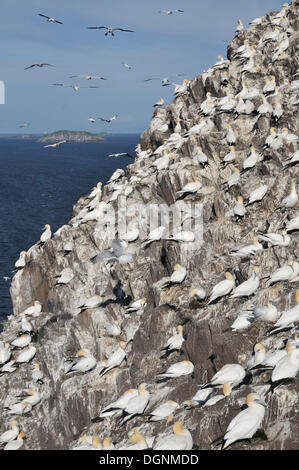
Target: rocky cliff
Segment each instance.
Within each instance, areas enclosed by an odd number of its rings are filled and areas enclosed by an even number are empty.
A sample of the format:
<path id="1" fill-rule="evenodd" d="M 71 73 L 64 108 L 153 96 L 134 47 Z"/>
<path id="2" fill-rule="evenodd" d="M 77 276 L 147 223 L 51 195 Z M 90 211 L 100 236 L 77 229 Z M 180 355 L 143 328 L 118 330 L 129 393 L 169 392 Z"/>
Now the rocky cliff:
<path id="1" fill-rule="evenodd" d="M 117 417 L 108 417 L 99 423 L 90 421 L 129 388 L 136 388 L 143 382 L 150 384 L 150 398 L 146 413 L 167 400 L 174 400 L 180 404 L 191 399 L 201 384 L 205 384 L 225 364 L 237 363 L 245 367 L 256 343 L 262 343 L 267 350 L 283 348 L 287 339 L 296 340 L 296 327 L 269 335 L 272 325 L 255 321 L 245 330 L 232 331 L 231 326 L 241 312 L 249 305 L 262 306 L 272 299 L 280 313 L 296 305 L 295 293 L 299 281 L 270 284 L 266 276 L 298 257 L 298 231 L 289 233 L 290 241 L 286 246 L 272 246 L 266 243 L 255 254 L 244 257 L 230 255 L 233 249 L 250 244 L 256 235 L 273 232 L 281 234 L 287 222 L 298 214 L 298 205 L 280 210 L 281 201 L 290 191 L 290 182 L 298 177 L 298 165 L 287 160 L 297 150 L 297 142 L 285 136 L 298 133 L 298 2 L 294 1 L 279 12 L 272 12 L 237 34 L 228 46 L 227 57 L 183 86 L 170 105 L 155 111 L 150 127 L 142 136 L 135 162 L 102 189 L 101 199 L 118 214 L 120 198 L 125 197 L 127 210 L 150 204 L 173 204 L 178 200 L 185 204 L 202 204 L 203 244 L 197 248 L 184 249 L 185 243 L 163 239 L 144 246 L 142 236 L 129 243 L 129 262 L 122 263 L 94 257 L 108 249 L 114 236 L 110 217 L 86 217 L 92 200 L 90 195 L 81 198 L 75 206 L 72 219 L 43 244 L 38 243 L 27 250 L 25 267 L 15 274 L 11 287 L 14 311 L 0 336 L 1 341 L 10 343 L 20 331 L 20 314 L 37 300 L 42 303 L 42 313 L 30 320 L 35 328 L 32 342 L 36 348 L 35 358 L 44 374 L 43 383 L 37 386 L 32 379 L 32 362 L 21 364 L 15 372 L 0 375 L 0 434 L 8 428 L 9 416 L 6 409 L 24 389 L 38 388 L 42 399 L 29 412 L 16 417 L 27 438 L 24 449 L 71 449 L 82 435 L 112 436 L 118 447 L 127 443 L 129 431 L 138 426 L 147 438 L 169 434 L 172 426 L 165 421 L 151 422 L 144 416 L 137 416 L 120 427 Z M 268 393 L 271 370 L 253 372 L 250 380 L 232 390 L 230 396 L 209 407 L 177 408 L 174 420 L 183 419 L 193 438 L 195 449 L 216 449 L 214 441 L 225 432 L 229 423 L 244 403 L 247 394 L 253 390 L 266 400 L 267 405 L 260 435 L 250 442 L 236 442 L 232 449 L 295 449 L 299 447 L 298 422 L 296 411 L 298 384 L 294 382 L 277 387 L 273 393 Z M 254 265 L 259 267 L 259 287 L 251 297 L 223 298 L 208 305 L 211 289 L 224 278 L 224 274 L 229 268 L 239 284 L 251 276 Z M 67 374 L 68 360 L 81 349 L 88 349 L 98 361 L 92 371 Z M 195 365 L 193 374 L 158 383 L 157 376 L 172 364 L 188 359 Z M 182 350 L 160 359 L 161 351 L 177 325 L 183 325 L 185 339 Z M 119 340 L 126 341 L 126 360 L 103 376 L 99 374 L 102 362 L 117 349 Z M 263 183 L 268 190 L 262 199 L 247 205 L 245 215 L 239 218 L 233 214 L 238 195 L 246 202 L 252 192 Z M 176 263 L 186 268 L 187 274 L 183 282 L 161 287 L 161 279 L 171 276 Z M 116 320 L 122 329 L 119 337 L 106 336 L 105 326 Z M 201 183 L 199 191 L 184 194 L 178 193 L 194 177 Z M 126 308 L 132 301 L 147 298 L 143 309 L 128 314 Z M 98 294 L 102 300 L 96 308 L 80 309 L 86 300 Z M 57 276 L 67 267 L 73 275 L 66 284 L 57 284 Z M 226 183 L 235 166 L 240 172 L 240 179 L 230 187 Z M 243 168 L 249 151 L 260 155 L 254 165 Z M 202 300 L 189 294 L 191 290 L 201 286 L 208 295 Z M 162 156 L 172 155 L 157 167 L 152 164 Z M 266 138 L 275 133 L 275 144 L 266 144 Z"/>

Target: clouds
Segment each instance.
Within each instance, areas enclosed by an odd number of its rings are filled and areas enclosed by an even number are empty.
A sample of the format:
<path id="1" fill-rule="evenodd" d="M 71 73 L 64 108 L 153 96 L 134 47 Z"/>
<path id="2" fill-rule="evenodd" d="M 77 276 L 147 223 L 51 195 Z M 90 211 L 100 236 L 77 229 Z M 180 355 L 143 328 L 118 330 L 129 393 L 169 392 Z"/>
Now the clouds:
<path id="1" fill-rule="evenodd" d="M 15 132 L 20 121 L 27 120 L 32 121 L 31 132 L 42 132 L 46 126 L 49 131 L 64 127 L 91 130 L 87 117 L 93 114 L 110 114 L 115 112 L 121 115 L 112 131 L 141 131 L 148 126 L 151 116 L 152 104 L 163 95 L 167 103 L 172 99 L 172 87 L 161 87 L 159 82 L 143 83 L 143 79 L 153 75 L 161 76 L 186 72 L 188 78 L 192 78 L 215 62 L 219 53 L 225 55 L 227 40 L 231 40 L 239 17 L 247 24 L 250 20 L 271 10 L 280 9 L 282 2 L 275 0 L 252 0 L 248 2 L 236 0 L 211 0 L 207 2 L 195 0 L 153 0 L 149 2 L 138 0 L 52 0 L 49 4 L 48 0 L 4 0 L 1 5 L 0 36 L 2 62 L 0 79 L 6 81 L 6 105 L 0 108 L 2 126 L 0 132 Z M 82 89 L 77 95 L 69 88 L 50 87 L 51 82 L 85 84 L 81 79 L 68 79 L 71 74 L 86 74 L 103 75 L 108 78 L 107 82 L 95 83 L 100 89 Z M 100 25 L 134 29 L 134 33 L 119 33 L 113 38 L 104 36 L 103 30 L 87 30 L 87 26 Z M 46 61 L 56 66 L 50 70 L 23 70 L 28 64 Z M 184 9 L 182 14 L 169 16 L 158 14 L 160 9 Z M 63 25 L 48 23 L 37 14 L 42 13 L 62 21 Z M 130 71 L 123 67 L 122 61 L 134 65 Z M 108 130 L 103 125 L 95 130 Z"/>

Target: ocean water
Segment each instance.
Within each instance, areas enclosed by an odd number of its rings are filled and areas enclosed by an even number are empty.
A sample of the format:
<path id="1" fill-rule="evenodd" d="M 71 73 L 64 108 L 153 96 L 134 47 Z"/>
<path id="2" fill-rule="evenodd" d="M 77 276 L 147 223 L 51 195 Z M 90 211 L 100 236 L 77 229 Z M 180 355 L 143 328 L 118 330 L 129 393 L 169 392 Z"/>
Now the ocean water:
<path id="1" fill-rule="evenodd" d="M 109 134 L 104 142 L 94 143 L 66 143 L 57 148 L 43 148 L 43 144 L 37 142 L 37 137 L 22 139 L 16 136 L 0 138 L 0 196 L 1 200 L 0 209 L 0 332 L 2 322 L 12 311 L 12 305 L 9 292 L 10 280 L 6 281 L 2 277 L 13 277 L 14 262 L 18 259 L 20 251 L 27 250 L 38 241 L 46 223 L 50 224 L 53 232 L 71 219 L 73 206 L 81 196 L 88 194 L 98 181 L 105 183 L 117 168 L 124 168 L 134 161 L 127 157 L 107 158 L 107 155 L 112 153 L 127 152 L 134 155 L 134 150 L 140 138 L 140 134 Z"/>

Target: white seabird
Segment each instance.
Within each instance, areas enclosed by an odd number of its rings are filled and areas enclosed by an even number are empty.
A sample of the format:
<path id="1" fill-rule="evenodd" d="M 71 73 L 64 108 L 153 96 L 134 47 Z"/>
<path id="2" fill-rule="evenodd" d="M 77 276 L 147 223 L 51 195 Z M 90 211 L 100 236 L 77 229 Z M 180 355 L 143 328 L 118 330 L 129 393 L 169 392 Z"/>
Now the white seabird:
<path id="1" fill-rule="evenodd" d="M 0 342 L 0 365 L 4 364 L 10 360 L 11 356 L 11 351 L 9 343 L 2 344 L 4 343 Z"/>
<path id="2" fill-rule="evenodd" d="M 27 333 L 31 333 L 33 331 L 33 327 L 31 323 L 26 319 L 26 315 L 24 313 L 20 313 L 19 315 L 21 318 L 21 326 L 22 332 Z"/>
<path id="3" fill-rule="evenodd" d="M 189 296 L 196 299 L 203 300 L 205 299 L 207 295 L 205 290 L 203 287 L 199 286 L 199 287 L 191 289 L 189 293 Z"/>
<path id="4" fill-rule="evenodd" d="M 230 382 L 226 382 L 223 386 L 222 389 L 223 393 L 218 395 L 215 395 L 211 397 L 203 403 L 202 407 L 204 408 L 206 407 L 215 405 L 217 403 L 227 397 L 230 396 L 232 390 L 231 387 Z"/>
<path id="5" fill-rule="evenodd" d="M 44 243 L 51 238 L 52 234 L 50 225 L 48 224 L 47 223 L 44 227 L 45 230 L 44 231 L 40 237 L 40 241 L 42 244 Z"/>
<path id="6" fill-rule="evenodd" d="M 238 33 L 242 32 L 244 30 L 244 26 L 241 19 L 238 19 L 238 24 L 236 28 L 236 31 L 234 32 Z"/>
<path id="7" fill-rule="evenodd" d="M 230 298 L 243 297 L 245 296 L 248 297 L 255 293 L 259 286 L 259 279 L 257 275 L 259 271 L 259 267 L 258 266 L 254 266 L 253 271 L 253 273 L 250 278 L 237 286 L 233 291 L 230 297 Z"/>
<path id="8" fill-rule="evenodd" d="M 167 436 L 161 439 L 154 445 L 153 450 L 191 450 L 193 447 L 193 441 L 191 433 L 187 429 L 183 427 L 183 421 L 178 421 L 173 425 L 173 429 L 174 435 Z"/>
<path id="9" fill-rule="evenodd" d="M 258 238 L 269 243 L 273 246 L 287 246 L 291 243 L 291 239 L 289 235 L 288 236 L 285 230 L 284 231 L 283 229 L 282 234 L 274 233 L 269 233 L 262 235 L 258 235 Z"/>
<path id="10" fill-rule="evenodd" d="M 40 314 L 42 310 L 42 306 L 41 302 L 40 302 L 36 300 L 35 302 L 34 300 L 34 304 L 23 311 L 22 314 L 31 316 L 36 317 Z"/>
<path id="11" fill-rule="evenodd" d="M 197 177 L 193 177 L 193 181 L 191 181 L 185 185 L 183 186 L 182 190 L 178 191 L 177 194 L 180 195 L 184 195 L 192 193 L 195 193 L 203 186 Z"/>
<path id="12" fill-rule="evenodd" d="M 233 208 L 233 214 L 237 219 L 241 219 L 245 215 L 246 211 L 245 204 L 244 206 L 243 199 L 244 201 L 243 196 L 239 195 L 237 198 L 237 201 Z"/>
<path id="13" fill-rule="evenodd" d="M 165 231 L 166 231 L 166 228 L 163 226 L 161 226 L 155 229 L 150 232 L 147 238 L 143 243 L 142 245 L 143 247 L 147 246 L 153 242 L 158 241 L 162 239 Z"/>
<path id="14" fill-rule="evenodd" d="M 157 101 L 153 106 L 155 107 L 159 107 L 163 106 L 163 105 L 165 101 L 163 97 L 161 98 L 159 98 L 161 99 Z"/>
<path id="15" fill-rule="evenodd" d="M 294 231 L 299 230 L 299 215 L 290 220 L 286 223 L 286 233 Z"/>
<path id="16" fill-rule="evenodd" d="M 19 349 L 23 348 L 27 346 L 31 343 L 31 338 L 30 334 L 25 333 L 19 336 L 10 343 L 14 348 L 19 348 Z"/>
<path id="17" fill-rule="evenodd" d="M 239 440 L 246 439 L 250 439 L 255 433 L 259 428 L 263 420 L 265 413 L 265 402 L 260 398 L 258 394 L 254 393 L 247 394 L 246 402 L 248 407 L 240 412 L 230 423 L 227 429 L 223 439 L 222 445 L 222 449 L 224 449 L 233 443 Z"/>
<path id="18" fill-rule="evenodd" d="M 112 416 L 114 415 L 125 408 L 130 400 L 138 395 L 138 390 L 136 389 L 128 389 L 114 402 L 109 405 L 102 410 L 101 411 L 98 418 L 95 418 L 91 421 L 95 422 L 103 420 L 106 417 Z"/>
<path id="19" fill-rule="evenodd" d="M 174 10 L 159 10 L 159 14 L 160 13 L 168 15 L 171 15 L 175 13 L 180 13 L 184 12 L 184 11 L 180 9 L 176 9 Z"/>
<path id="20" fill-rule="evenodd" d="M 178 324 L 177 329 L 177 333 L 170 337 L 166 343 L 166 344 L 161 350 L 161 351 L 165 351 L 166 355 L 172 351 L 176 350 L 179 351 L 181 350 L 183 343 L 185 340 L 183 336 L 183 326 Z"/>
<path id="21" fill-rule="evenodd" d="M 137 414 L 142 414 L 146 408 L 149 402 L 150 395 L 146 388 L 152 384 L 141 383 L 138 388 L 138 395 L 131 398 L 127 404 L 127 406 L 123 409 L 123 413 L 122 415 L 120 424 L 122 425 L 127 421 L 132 418 Z"/>
<path id="22" fill-rule="evenodd" d="M 35 356 L 36 352 L 36 347 L 31 344 L 29 344 L 27 348 L 22 350 L 18 356 L 15 359 L 17 364 L 23 363 L 27 363 Z"/>
<path id="23" fill-rule="evenodd" d="M 48 147 L 52 148 L 56 148 L 60 146 L 61 144 L 66 143 L 66 140 L 62 140 L 64 141 L 61 141 L 51 144 L 44 146 L 44 148 L 48 148 Z"/>
<path id="24" fill-rule="evenodd" d="M 134 31 L 126 29 L 120 28 L 115 28 L 104 26 L 95 26 L 91 27 L 87 27 L 87 29 L 106 29 L 105 36 L 108 36 L 109 34 L 114 37 L 114 31 L 132 32 L 134 32 Z"/>
<path id="25" fill-rule="evenodd" d="M 33 406 L 25 401 L 23 401 L 16 403 L 12 404 L 7 407 L 4 407 L 5 410 L 9 410 L 6 412 L 11 415 L 22 415 L 27 413 L 31 411 L 32 407 Z"/>
<path id="26" fill-rule="evenodd" d="M 58 276 L 54 276 L 57 278 L 55 286 L 56 285 L 67 284 L 74 278 L 74 274 L 72 269 L 70 268 L 64 268 Z"/>
<path id="27" fill-rule="evenodd" d="M 0 437 L 0 444 L 3 444 L 13 440 L 16 439 L 19 433 L 19 429 L 17 421 L 13 420 L 12 422 L 11 420 L 10 427 L 11 429 L 3 433 Z"/>
<path id="28" fill-rule="evenodd" d="M 121 333 L 121 329 L 117 320 L 114 320 L 112 324 L 105 325 L 105 333 L 109 336 L 119 336 Z"/>
<path id="29" fill-rule="evenodd" d="M 81 312 L 87 309 L 92 309 L 96 308 L 102 304 L 103 302 L 103 298 L 99 295 L 94 295 L 86 300 L 82 305 L 77 308 L 81 308 Z"/>
<path id="30" fill-rule="evenodd" d="M 293 345 L 291 341 L 287 341 L 286 348 L 287 354 L 281 358 L 275 366 L 272 373 L 271 378 L 271 391 L 278 385 L 287 379 L 293 379 L 297 375 L 299 368 L 299 350 Z"/>
<path id="31" fill-rule="evenodd" d="M 287 158 L 283 168 L 285 170 L 299 163 L 299 150 L 297 150 Z"/>
<path id="32" fill-rule="evenodd" d="M 40 366 L 40 365 L 37 361 L 34 365 L 34 369 L 32 373 L 32 379 L 37 383 L 41 384 L 43 383 L 44 373 L 41 371 Z"/>
<path id="33" fill-rule="evenodd" d="M 232 249 L 230 253 L 231 256 L 235 256 L 246 257 L 250 255 L 255 255 L 257 251 L 262 250 L 263 248 L 262 244 L 260 244 L 257 237 L 253 237 L 253 244 L 247 245 L 241 248 Z"/>
<path id="34" fill-rule="evenodd" d="M 234 162 L 236 157 L 235 148 L 235 146 L 234 145 L 230 146 L 229 147 L 230 152 L 228 152 L 223 158 L 222 163 L 224 166 L 224 167 L 228 165 L 230 163 Z"/>
<path id="35" fill-rule="evenodd" d="M 91 353 L 88 349 L 80 349 L 71 365 L 66 372 L 66 374 L 68 374 L 72 372 L 81 372 L 85 373 L 95 368 L 97 362 L 96 359 Z M 71 360 L 67 360 L 68 363 Z"/>
<path id="36" fill-rule="evenodd" d="M 226 364 L 213 376 L 209 383 L 205 384 L 202 388 L 223 386 L 227 382 L 231 383 L 231 388 L 238 386 L 242 382 L 245 377 L 246 373 L 244 369 L 241 365 L 237 364 Z"/>
<path id="37" fill-rule="evenodd" d="M 169 379 L 183 376 L 188 375 L 193 373 L 194 367 L 193 363 L 190 361 L 186 360 L 176 363 L 172 364 L 167 370 L 165 373 L 158 374 L 158 377 Z"/>
<path id="38" fill-rule="evenodd" d="M 243 171 L 253 168 L 256 164 L 262 160 L 262 159 L 261 155 L 258 154 L 253 146 L 250 149 L 250 153 L 249 151 L 248 156 L 243 162 Z"/>
<path id="39" fill-rule="evenodd" d="M 25 436 L 24 432 L 20 432 L 15 440 L 11 440 L 5 445 L 4 450 L 17 450 L 22 447 L 24 442 L 23 439 Z"/>
<path id="40" fill-rule="evenodd" d="M 135 312 L 145 308 L 147 302 L 147 298 L 143 297 L 145 298 L 143 298 L 136 300 L 127 307 L 125 307 L 125 312 L 128 313 Z"/>
<path id="41" fill-rule="evenodd" d="M 116 450 L 126 450 L 130 451 L 139 450 L 144 450 L 149 448 L 149 446 L 144 436 L 140 432 L 136 431 L 130 436 L 129 440 L 131 443 L 130 445 L 122 447 L 120 447 Z"/>
<path id="42" fill-rule="evenodd" d="M 225 127 L 227 128 L 226 139 L 227 142 L 230 147 L 236 143 L 236 136 L 230 124 L 227 124 Z"/>
<path id="43" fill-rule="evenodd" d="M 241 330 L 241 331 L 249 328 L 253 322 L 255 318 L 252 312 L 246 310 L 246 312 L 241 312 L 231 326 L 232 331 L 237 331 Z"/>
<path id="44" fill-rule="evenodd" d="M 280 204 L 280 209 L 284 210 L 287 209 L 295 207 L 298 201 L 298 195 L 297 195 L 295 182 L 293 179 L 291 182 L 291 190 L 289 194 L 284 198 L 283 199 Z"/>
<path id="45" fill-rule="evenodd" d="M 60 24 L 64 24 L 63 23 L 53 18 L 43 14 L 37 14 L 40 16 L 47 19 L 45 20 L 48 22 Z"/>
<path id="46" fill-rule="evenodd" d="M 269 322 L 274 322 L 278 319 L 279 315 L 279 313 L 274 303 L 273 302 L 270 298 L 266 306 L 254 306 L 248 307 L 252 312 L 256 321 Z"/>
<path id="47" fill-rule="evenodd" d="M 15 359 L 5 363 L 0 369 L 0 376 L 4 374 L 5 373 L 11 373 L 15 372 L 17 368 Z"/>
<path id="48" fill-rule="evenodd" d="M 299 321 L 299 288 L 296 292 L 296 305 L 290 309 L 284 312 L 276 322 L 274 325 L 276 328 L 273 332 L 282 328 L 287 328 L 293 325 L 297 322 Z"/>
<path id="49" fill-rule="evenodd" d="M 293 260 L 294 259 L 289 259 L 287 265 L 285 265 L 279 268 L 273 273 L 269 276 L 269 285 L 270 285 L 277 282 L 284 281 L 288 281 L 290 282 L 296 279 L 299 273 L 299 264 L 298 262 Z"/>
<path id="50" fill-rule="evenodd" d="M 124 341 L 120 341 L 118 349 L 114 351 L 110 357 L 101 364 L 102 368 L 99 374 L 100 374 L 101 377 L 105 375 L 108 371 L 120 365 L 126 357 L 126 352 L 125 347 L 126 349 L 126 344 Z"/>
<path id="51" fill-rule="evenodd" d="M 180 264 L 176 264 L 174 267 L 174 270 L 170 278 L 166 279 L 164 283 L 161 286 L 162 289 L 170 286 L 173 284 L 178 284 L 182 283 L 185 279 L 187 275 L 187 271 L 185 267 L 181 266 Z"/>
<path id="52" fill-rule="evenodd" d="M 210 304 L 217 299 L 224 296 L 228 295 L 232 290 L 235 286 L 235 278 L 228 270 L 225 274 L 225 280 L 222 281 L 214 286 L 210 295 L 210 299 L 208 303 L 208 305 Z"/>
<path id="53" fill-rule="evenodd" d="M 262 182 L 263 184 L 250 193 L 248 203 L 247 201 L 247 206 L 253 204 L 253 203 L 261 201 L 264 197 L 268 189 L 268 186 Z"/>
<path id="54" fill-rule="evenodd" d="M 265 358 L 266 354 L 266 350 L 263 344 L 261 343 L 257 343 L 254 347 L 254 352 L 247 362 L 246 365 L 246 369 L 249 370 L 256 366 L 257 365 L 261 364 Z"/>
<path id="55" fill-rule="evenodd" d="M 26 260 L 25 260 L 27 252 L 25 251 L 21 251 L 18 259 L 15 263 L 15 267 L 17 270 L 25 268 Z"/>
<path id="56" fill-rule="evenodd" d="M 170 400 L 155 408 L 154 410 L 149 413 L 150 416 L 149 421 L 159 421 L 165 419 L 166 419 L 180 406 L 177 402 Z"/>

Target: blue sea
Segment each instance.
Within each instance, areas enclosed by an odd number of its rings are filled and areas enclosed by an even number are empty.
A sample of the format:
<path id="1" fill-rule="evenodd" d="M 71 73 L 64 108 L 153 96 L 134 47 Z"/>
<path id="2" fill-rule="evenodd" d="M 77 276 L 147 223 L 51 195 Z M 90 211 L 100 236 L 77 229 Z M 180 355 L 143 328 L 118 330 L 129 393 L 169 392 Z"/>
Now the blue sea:
<path id="1" fill-rule="evenodd" d="M 117 168 L 124 168 L 134 161 L 127 157 L 107 158 L 107 154 L 125 152 L 135 156 L 134 150 L 140 139 L 140 134 L 108 134 L 105 138 L 105 142 L 87 143 L 66 143 L 57 148 L 42 148 L 45 144 L 37 142 L 38 136 L 23 139 L 19 136 L 0 137 L 0 196 L 1 200 L 0 209 L 0 332 L 2 320 L 13 311 L 9 292 L 10 280 L 6 281 L 2 277 L 13 277 L 14 262 L 18 259 L 20 251 L 27 250 L 39 240 L 43 227 L 46 223 L 50 224 L 53 232 L 71 219 L 73 206 L 81 196 L 88 194 L 98 181 L 105 183 Z"/>

